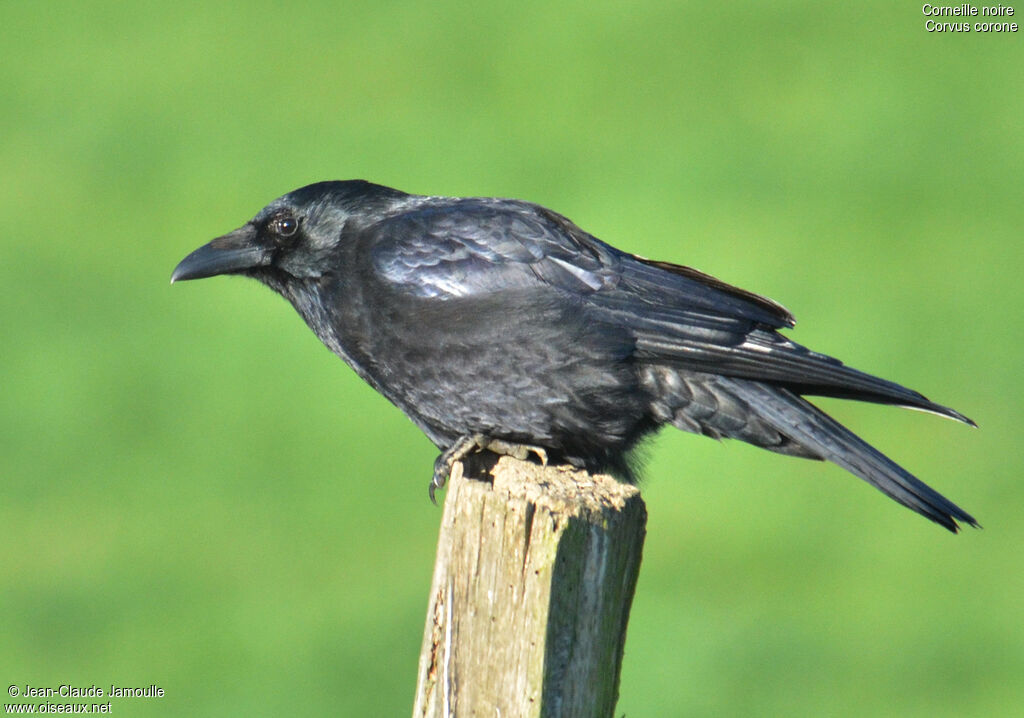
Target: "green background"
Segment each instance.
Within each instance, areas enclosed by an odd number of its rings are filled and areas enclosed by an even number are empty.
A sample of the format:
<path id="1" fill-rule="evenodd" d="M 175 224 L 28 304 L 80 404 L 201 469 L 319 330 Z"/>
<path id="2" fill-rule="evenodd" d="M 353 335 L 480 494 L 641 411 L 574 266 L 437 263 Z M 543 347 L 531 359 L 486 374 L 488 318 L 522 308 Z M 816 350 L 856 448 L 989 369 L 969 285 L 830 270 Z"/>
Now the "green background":
<path id="1" fill-rule="evenodd" d="M 0 431 L 0 677 L 15 685 L 160 685 L 163 699 L 113 699 L 116 715 L 406 715 L 410 711 L 439 516 L 425 496 L 435 450 L 413 425 L 320 345 L 286 303 L 252 281 L 221 278 L 169 287 L 170 270 L 189 250 L 245 221 L 272 198 L 314 180 L 364 178 L 417 193 L 515 196 L 548 205 L 622 249 L 699 268 L 785 303 L 800 319 L 794 339 L 950 404 L 979 421 L 978 431 L 919 413 L 828 400 L 826 408 L 977 516 L 986 528 L 953 537 L 834 467 L 667 431 L 650 444 L 644 490 L 651 521 L 622 674 L 619 715 L 1001 716 L 1024 706 L 1024 495 L 1020 441 L 1021 291 L 1024 153 L 1024 34 L 928 34 L 919 5 L 900 3 L 472 3 L 379 1 L 370 3 L 0 3 L 0 285 L 3 289 Z"/>

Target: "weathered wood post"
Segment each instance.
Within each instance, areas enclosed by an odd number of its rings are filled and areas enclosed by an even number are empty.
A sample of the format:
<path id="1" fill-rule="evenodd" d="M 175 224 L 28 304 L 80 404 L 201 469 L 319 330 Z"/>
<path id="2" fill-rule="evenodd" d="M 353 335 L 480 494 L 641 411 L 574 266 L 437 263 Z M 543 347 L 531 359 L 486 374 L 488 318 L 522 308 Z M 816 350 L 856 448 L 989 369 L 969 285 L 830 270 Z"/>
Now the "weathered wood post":
<path id="1" fill-rule="evenodd" d="M 448 484 L 420 662 L 414 718 L 455 716 L 585 718 L 614 715 L 627 621 L 640 565 L 647 513 L 638 489 L 610 478 L 556 466 L 544 467 L 503 456 L 492 469 L 493 482 L 463 476 L 458 463 Z M 490 479 L 485 470 L 474 474 Z"/>

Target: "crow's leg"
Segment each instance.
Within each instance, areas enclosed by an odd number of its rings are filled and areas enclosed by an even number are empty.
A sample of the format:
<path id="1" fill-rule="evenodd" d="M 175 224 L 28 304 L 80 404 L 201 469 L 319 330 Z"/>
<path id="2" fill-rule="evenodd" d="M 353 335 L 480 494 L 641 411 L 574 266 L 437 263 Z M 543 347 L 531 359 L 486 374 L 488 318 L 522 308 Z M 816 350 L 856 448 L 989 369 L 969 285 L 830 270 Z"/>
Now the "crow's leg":
<path id="1" fill-rule="evenodd" d="M 531 453 L 536 455 L 542 465 L 547 465 L 548 459 L 546 450 L 541 447 L 531 445 L 514 443 L 488 437 L 483 434 L 462 435 L 435 460 L 433 476 L 428 489 L 431 501 L 436 505 L 435 492 L 444 486 L 452 472 L 454 465 L 471 453 L 487 450 L 500 455 L 506 455 L 521 460 L 527 460 Z"/>

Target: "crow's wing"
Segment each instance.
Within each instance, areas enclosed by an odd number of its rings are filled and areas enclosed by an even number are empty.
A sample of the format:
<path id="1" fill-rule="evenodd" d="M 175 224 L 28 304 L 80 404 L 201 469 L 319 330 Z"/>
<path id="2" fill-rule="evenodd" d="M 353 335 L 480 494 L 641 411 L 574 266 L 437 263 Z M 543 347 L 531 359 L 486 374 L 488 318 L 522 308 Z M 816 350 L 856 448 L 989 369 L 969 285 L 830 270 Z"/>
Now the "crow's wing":
<path id="1" fill-rule="evenodd" d="M 619 251 L 588 234 L 560 215 L 524 201 L 488 199 L 427 200 L 425 204 L 379 223 L 373 229 L 372 262 L 379 275 L 401 291 L 427 298 L 454 298 L 533 288 L 558 290 L 594 320 L 628 328 L 636 339 L 636 357 L 698 371 L 777 383 L 799 394 L 818 394 L 910 406 L 971 423 L 966 417 L 898 384 L 857 371 L 828 356 L 810 351 L 774 330 L 793 326 L 793 315 L 775 302 L 732 286 L 690 268 L 646 259 Z"/>
<path id="2" fill-rule="evenodd" d="M 583 300 L 614 304 L 617 299 L 653 318 L 682 330 L 692 326 L 716 329 L 740 337 L 757 325 L 774 327 L 793 326 L 792 316 L 775 302 L 734 287 L 691 268 L 643 259 L 617 250 L 585 232 L 564 217 L 542 207 L 517 200 L 474 199 L 436 201 L 385 220 L 373 227 L 372 255 L 374 268 L 381 276 L 404 291 L 422 297 L 453 298 L 533 287 L 550 287 Z"/>
<path id="3" fill-rule="evenodd" d="M 612 256 L 601 246 L 589 246 L 551 228 L 526 205 L 511 200 L 451 200 L 443 205 L 430 204 L 385 220 L 373 228 L 372 257 L 374 269 L 383 277 L 407 293 L 426 298 L 451 298 L 490 294 L 507 290 L 554 286 L 572 294 L 584 295 L 613 285 L 617 277 L 610 269 Z"/>

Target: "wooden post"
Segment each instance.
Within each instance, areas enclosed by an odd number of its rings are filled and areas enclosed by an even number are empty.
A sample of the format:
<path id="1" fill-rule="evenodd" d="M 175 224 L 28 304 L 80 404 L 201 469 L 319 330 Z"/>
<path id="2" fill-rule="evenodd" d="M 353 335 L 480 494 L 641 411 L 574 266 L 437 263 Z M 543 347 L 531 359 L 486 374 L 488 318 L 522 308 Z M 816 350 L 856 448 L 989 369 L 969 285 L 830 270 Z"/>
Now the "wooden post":
<path id="1" fill-rule="evenodd" d="M 646 520 L 645 506 L 636 487 L 567 467 L 544 467 L 502 456 L 495 466 L 492 454 L 467 458 L 467 472 L 482 457 L 491 457 L 493 482 L 463 476 L 460 463 L 452 473 L 445 504 L 420 660 L 414 718 L 457 716 L 575 718 L 611 717 L 615 706 L 628 616 L 640 565 Z"/>

